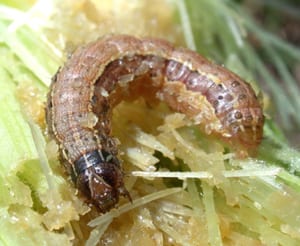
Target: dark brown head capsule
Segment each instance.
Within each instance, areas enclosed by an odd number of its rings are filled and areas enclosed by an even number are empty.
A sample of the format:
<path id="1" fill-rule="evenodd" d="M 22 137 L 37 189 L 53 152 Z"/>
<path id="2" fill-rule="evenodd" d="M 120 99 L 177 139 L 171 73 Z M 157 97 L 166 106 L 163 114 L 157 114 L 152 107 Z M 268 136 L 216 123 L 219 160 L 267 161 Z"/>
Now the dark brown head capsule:
<path id="1" fill-rule="evenodd" d="M 119 195 L 124 196 L 131 200 L 130 196 L 124 185 L 123 181 L 123 177 L 118 160 L 110 154 L 103 151 L 94 150 L 82 156 L 74 163 L 75 171 L 74 180 L 78 189 L 86 196 L 91 203 L 95 205 L 102 212 L 108 211 L 112 208 L 117 204 L 119 200 Z"/>

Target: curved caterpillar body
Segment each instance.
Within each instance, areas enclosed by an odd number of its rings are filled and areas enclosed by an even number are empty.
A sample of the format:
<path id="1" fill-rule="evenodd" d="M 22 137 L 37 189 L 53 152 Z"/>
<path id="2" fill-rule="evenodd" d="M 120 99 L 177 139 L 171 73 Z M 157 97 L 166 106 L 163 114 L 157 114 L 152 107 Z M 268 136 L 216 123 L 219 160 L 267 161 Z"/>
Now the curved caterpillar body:
<path id="1" fill-rule="evenodd" d="M 66 161 L 78 189 L 84 193 L 90 201 L 96 205 L 102 212 L 106 212 L 117 204 L 120 196 L 131 198 L 123 183 L 123 174 L 118 160 L 116 143 L 111 136 L 111 112 L 114 106 L 124 99 L 133 99 L 141 95 L 147 100 L 161 100 L 174 110 L 185 114 L 203 127 L 206 132 L 216 134 L 233 144 L 245 149 L 255 148 L 261 141 L 264 118 L 261 106 L 251 86 L 235 74 L 218 65 L 213 64 L 195 52 L 182 48 L 175 48 L 166 41 L 151 38 L 141 39 L 124 35 L 105 37 L 77 49 L 66 63 L 64 67 L 60 69 L 54 77 L 48 97 L 46 115 L 49 133 L 54 137 L 59 145 L 63 157 Z"/>

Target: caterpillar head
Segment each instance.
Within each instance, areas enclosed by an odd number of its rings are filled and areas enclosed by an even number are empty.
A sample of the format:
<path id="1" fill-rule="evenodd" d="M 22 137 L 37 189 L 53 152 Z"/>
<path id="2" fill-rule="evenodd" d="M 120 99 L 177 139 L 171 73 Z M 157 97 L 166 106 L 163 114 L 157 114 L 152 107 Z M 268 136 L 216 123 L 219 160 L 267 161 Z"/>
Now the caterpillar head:
<path id="1" fill-rule="evenodd" d="M 76 181 L 77 188 L 88 198 L 89 202 L 96 206 L 100 211 L 104 213 L 115 207 L 119 200 L 119 197 L 122 196 L 126 197 L 131 200 L 130 196 L 124 185 L 123 180 L 123 174 L 118 163 L 116 158 L 101 158 L 97 150 L 96 150 L 86 154 L 82 157 L 75 163 L 76 167 L 77 176 Z"/>

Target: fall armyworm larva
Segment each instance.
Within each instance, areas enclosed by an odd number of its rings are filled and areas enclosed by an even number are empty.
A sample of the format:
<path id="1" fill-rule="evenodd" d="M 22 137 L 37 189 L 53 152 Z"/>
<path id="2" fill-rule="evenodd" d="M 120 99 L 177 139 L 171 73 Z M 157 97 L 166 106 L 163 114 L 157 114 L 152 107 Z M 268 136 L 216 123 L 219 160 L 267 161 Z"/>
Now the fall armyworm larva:
<path id="1" fill-rule="evenodd" d="M 54 77 L 48 97 L 46 115 L 49 133 L 54 137 L 59 145 L 62 156 L 66 161 L 78 189 L 94 204 L 104 213 L 117 204 L 120 195 L 130 199 L 130 195 L 124 186 L 123 175 L 117 156 L 117 149 L 115 141 L 111 136 L 111 116 L 112 110 L 121 100 L 132 99 L 142 96 L 147 100 L 160 100 L 166 103 L 171 109 L 185 114 L 203 127 L 207 133 L 219 135 L 231 144 L 244 149 L 255 149 L 261 141 L 262 137 L 264 118 L 261 106 L 251 86 L 237 75 L 222 67 L 210 62 L 195 52 L 184 48 L 176 48 L 164 40 L 149 38 L 141 39 L 124 35 L 117 35 L 103 38 L 78 48 Z"/>

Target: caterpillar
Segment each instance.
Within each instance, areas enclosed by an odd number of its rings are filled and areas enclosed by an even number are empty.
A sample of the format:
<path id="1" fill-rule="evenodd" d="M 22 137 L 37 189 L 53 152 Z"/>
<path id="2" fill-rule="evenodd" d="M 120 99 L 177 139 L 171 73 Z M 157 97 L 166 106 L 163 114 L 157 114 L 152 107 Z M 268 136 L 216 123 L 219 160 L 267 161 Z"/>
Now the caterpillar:
<path id="1" fill-rule="evenodd" d="M 115 140 L 111 137 L 111 119 L 112 109 L 123 100 L 132 100 L 142 95 L 147 100 L 157 100 L 165 102 L 172 110 L 186 114 L 198 124 L 209 134 L 218 135 L 232 145 L 248 150 L 257 148 L 262 139 L 264 119 L 262 108 L 252 87 L 237 75 L 221 66 L 212 63 L 195 52 L 184 48 L 176 48 L 167 41 L 151 38 L 138 38 L 126 35 L 111 35 L 77 48 L 74 52 L 53 78 L 48 95 L 46 111 L 46 119 L 49 135 L 53 137 L 59 145 L 61 154 L 66 163 L 66 167 L 72 176 L 76 186 L 87 198 L 89 202 L 95 205 L 103 213 L 116 206 L 121 195 L 131 200 L 129 193 L 124 185 L 122 170 L 117 156 L 118 152 Z"/>

